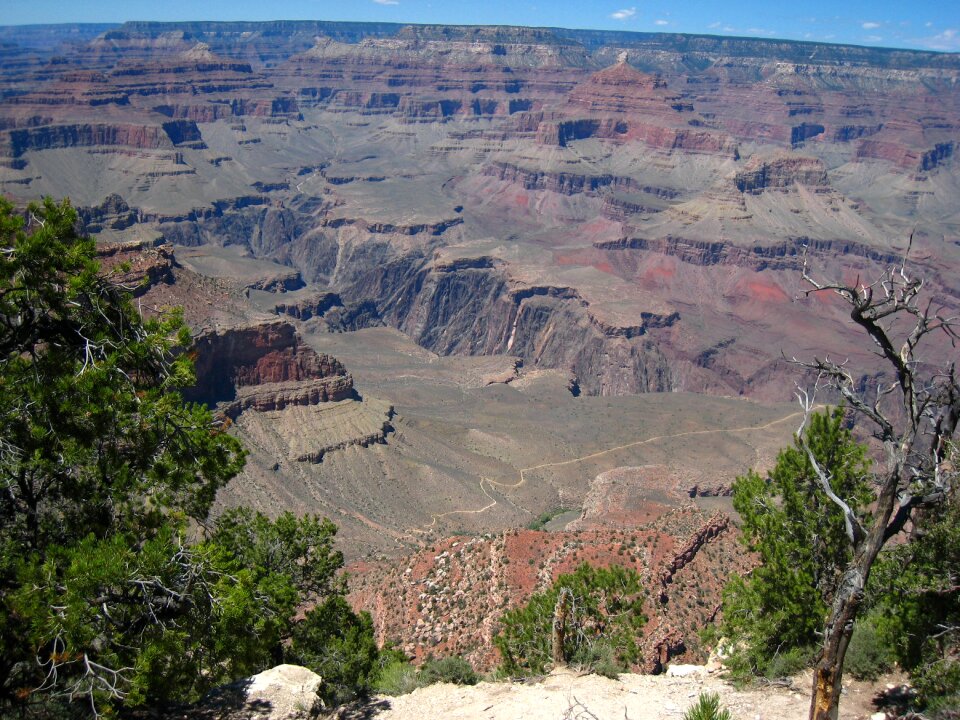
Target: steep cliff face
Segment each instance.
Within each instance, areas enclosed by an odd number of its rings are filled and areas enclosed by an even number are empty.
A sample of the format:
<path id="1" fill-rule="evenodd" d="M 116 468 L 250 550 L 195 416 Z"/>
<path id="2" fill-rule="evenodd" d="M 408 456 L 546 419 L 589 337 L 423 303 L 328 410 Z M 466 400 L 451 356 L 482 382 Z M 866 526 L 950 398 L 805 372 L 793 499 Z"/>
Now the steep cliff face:
<path id="1" fill-rule="evenodd" d="M 39 150 L 69 147 L 85 147 L 118 146 L 142 149 L 172 148 L 175 144 L 189 138 L 200 139 L 199 132 L 192 123 L 188 126 L 170 123 L 170 132 L 163 126 L 89 124 L 79 125 L 50 125 L 38 128 L 7 131 L 4 145 L 9 156 L 18 157 L 30 150 Z"/>
<path id="2" fill-rule="evenodd" d="M 186 394 L 189 399 L 213 405 L 228 403 L 228 414 L 236 414 L 247 407 L 263 411 L 283 408 L 288 405 L 306 405 L 346 399 L 353 394 L 352 380 L 341 363 L 329 355 L 320 355 L 300 342 L 294 327 L 286 322 L 279 320 L 250 326 L 205 332 L 195 340 L 197 385 Z"/>
<path id="3" fill-rule="evenodd" d="M 725 265 L 750 268 L 758 271 L 768 269 L 798 271 L 802 268 L 804 253 L 814 253 L 839 257 L 848 256 L 867 259 L 882 264 L 897 263 L 900 256 L 896 253 L 883 251 L 858 242 L 819 240 L 807 237 L 794 237 L 773 245 L 742 248 L 720 241 L 712 242 L 668 235 L 661 238 L 632 237 L 595 243 L 596 248 L 608 251 L 634 250 L 655 252 L 679 258 L 684 262 L 699 266 Z"/>
<path id="4" fill-rule="evenodd" d="M 502 269 L 489 259 L 460 264 L 430 263 L 418 257 L 404 257 L 356 276 L 339 293 L 344 300 L 371 299 L 378 309 L 378 319 L 403 331 L 423 347 L 443 355 L 458 354 L 474 355 L 509 354 L 521 357 L 527 365 L 572 370 L 583 392 L 608 395 L 673 390 L 678 368 L 649 335 L 672 325 L 678 316 L 650 313 L 628 328 L 606 325 L 591 314 L 588 305 L 573 288 L 552 286 L 512 287 Z"/>
<path id="5" fill-rule="evenodd" d="M 734 183 L 740 192 L 757 192 L 770 188 L 784 188 L 796 185 L 803 185 L 815 187 L 827 187 L 827 174 L 823 162 L 818 159 L 792 156 L 780 156 L 767 159 L 759 156 L 751 159 L 735 176 Z"/>

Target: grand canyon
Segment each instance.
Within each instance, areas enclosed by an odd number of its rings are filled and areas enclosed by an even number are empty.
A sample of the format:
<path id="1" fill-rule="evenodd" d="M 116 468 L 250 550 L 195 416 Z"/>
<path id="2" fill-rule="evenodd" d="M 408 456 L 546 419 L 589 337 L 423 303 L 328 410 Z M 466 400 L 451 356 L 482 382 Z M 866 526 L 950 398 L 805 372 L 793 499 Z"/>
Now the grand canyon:
<path id="1" fill-rule="evenodd" d="M 218 505 L 326 514 L 340 526 L 339 544 L 351 562 L 352 603 L 373 612 L 379 640 L 394 640 L 410 655 L 460 653 L 489 668 L 498 616 L 581 561 L 630 564 L 644 577 L 649 593 L 643 669 L 657 672 L 672 658 L 698 656 L 697 630 L 715 615 L 725 574 L 751 566 L 730 517 L 729 483 L 748 468 L 768 469 L 800 423 L 792 391 L 804 378 L 790 358 L 847 357 L 863 385 L 877 382 L 878 363 L 828 295 L 805 296 L 801 273 L 869 282 L 884 268 L 906 262 L 944 308 L 960 311 L 960 55 L 741 38 L 536 28 L 423 26 L 324 22 L 131 24 L 0 28 L 0 192 L 21 205 L 45 195 L 72 198 L 109 274 L 132 288 L 145 314 L 180 305 L 195 334 L 198 382 L 188 398 L 216 407 L 250 451 L 246 469 L 218 497 Z"/>

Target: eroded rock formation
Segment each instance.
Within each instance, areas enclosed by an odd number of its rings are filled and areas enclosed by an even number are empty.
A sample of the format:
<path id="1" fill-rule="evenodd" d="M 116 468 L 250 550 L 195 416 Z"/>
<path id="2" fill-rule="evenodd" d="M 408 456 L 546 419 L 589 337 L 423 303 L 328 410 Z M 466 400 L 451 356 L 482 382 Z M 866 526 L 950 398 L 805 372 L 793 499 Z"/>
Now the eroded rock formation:
<path id="1" fill-rule="evenodd" d="M 289 405 L 306 405 L 346 399 L 353 394 L 352 379 L 339 361 L 329 355 L 320 355 L 302 343 L 294 327 L 286 322 L 279 320 L 246 327 L 229 328 L 204 332 L 195 341 L 197 383 L 187 397 L 213 405 L 223 403 L 227 414 L 234 415 L 247 408 L 263 411 L 282 409 Z"/>
<path id="2" fill-rule="evenodd" d="M 618 394 L 657 390 L 687 390 L 781 398 L 789 391 L 779 356 L 805 344 L 803 310 L 789 303 L 801 254 L 832 271 L 867 276 L 902 253 L 906 236 L 915 228 L 912 256 L 951 308 L 956 305 L 955 147 L 960 129 L 960 64 L 952 55 L 752 40 L 558 30 L 302 22 L 270 24 L 127 24 L 59 46 L 8 48 L 0 73 L 7 89 L 0 101 L 0 190 L 24 201 L 45 193 L 73 196 L 91 230 L 115 242 L 155 235 L 181 246 L 239 246 L 252 256 L 292 268 L 248 283 L 251 292 L 308 289 L 331 299 L 329 307 L 309 309 L 300 298 L 283 304 L 292 318 L 319 317 L 334 331 L 389 323 L 438 353 L 514 353 L 526 363 L 569 371 L 586 394 Z M 832 351 L 848 344 L 840 318 L 832 317 L 819 334 Z M 443 268 L 448 247 L 457 261 L 489 258 L 487 266 Z M 570 289 L 567 295 L 522 293 L 545 287 Z"/>

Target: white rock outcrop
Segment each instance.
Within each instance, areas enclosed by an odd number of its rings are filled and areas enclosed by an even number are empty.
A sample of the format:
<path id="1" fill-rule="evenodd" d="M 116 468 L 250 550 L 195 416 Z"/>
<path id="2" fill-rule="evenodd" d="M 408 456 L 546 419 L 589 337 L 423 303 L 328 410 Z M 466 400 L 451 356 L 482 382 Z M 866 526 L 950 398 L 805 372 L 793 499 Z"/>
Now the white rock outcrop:
<path id="1" fill-rule="evenodd" d="M 323 704 L 317 693 L 322 681 L 320 676 L 308 669 L 300 666 L 285 664 L 215 690 L 186 717 L 214 720 L 309 720 L 316 717 L 323 708 Z"/>
<path id="2" fill-rule="evenodd" d="M 246 689 L 247 706 L 255 709 L 259 706 L 264 709 L 260 712 L 249 717 L 265 720 L 290 720 L 313 717 L 322 705 L 317 693 L 322 681 L 319 675 L 306 668 L 294 665 L 284 664 L 265 671 L 250 678 L 250 683 Z"/>
<path id="3" fill-rule="evenodd" d="M 706 676 L 708 672 L 707 668 L 702 665 L 678 664 L 672 664 L 667 669 L 665 674 L 669 677 L 677 677 Z"/>

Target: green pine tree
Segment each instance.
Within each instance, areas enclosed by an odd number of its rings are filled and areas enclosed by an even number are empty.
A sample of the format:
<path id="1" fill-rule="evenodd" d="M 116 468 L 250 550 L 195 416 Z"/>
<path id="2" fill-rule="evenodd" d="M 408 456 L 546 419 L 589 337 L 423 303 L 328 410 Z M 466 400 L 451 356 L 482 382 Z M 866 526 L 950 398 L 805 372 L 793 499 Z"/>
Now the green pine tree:
<path id="1" fill-rule="evenodd" d="M 332 546 L 336 529 L 330 521 L 284 514 L 275 520 L 242 509 L 226 513 L 203 534 L 213 497 L 244 465 L 244 450 L 205 407 L 183 402 L 179 390 L 193 383 L 188 331 L 178 315 L 145 320 L 133 305 L 128 292 L 101 274 L 93 242 L 77 232 L 77 215 L 67 202 L 58 205 L 49 200 L 28 209 L 29 224 L 0 199 L 0 714 L 46 717 L 103 716 L 118 708 L 195 700 L 214 685 L 260 671 L 295 656 L 323 668 L 323 647 L 339 646 L 348 661 L 334 682 L 346 692 L 363 692 L 370 684 L 370 666 L 377 653 L 369 618 L 355 616 L 343 600 L 342 555 Z M 297 612 L 306 600 L 315 605 L 294 642 Z"/>
<path id="2" fill-rule="evenodd" d="M 776 465 L 766 479 L 752 470 L 733 483 L 733 505 L 740 516 L 743 543 L 759 555 L 760 563 L 747 578 L 733 578 L 725 588 L 723 598 L 723 621 L 717 632 L 741 648 L 731 663 L 741 675 L 763 673 L 783 666 L 773 661 L 787 653 L 795 654 L 816 643 L 850 552 L 845 536 L 843 516 L 819 486 L 808 456 L 798 444 L 779 453 Z M 820 465 L 830 474 L 833 490 L 855 510 L 867 507 L 872 497 L 868 481 L 870 466 L 864 447 L 855 442 L 844 423 L 844 411 L 840 408 L 813 415 L 804 438 Z"/>

